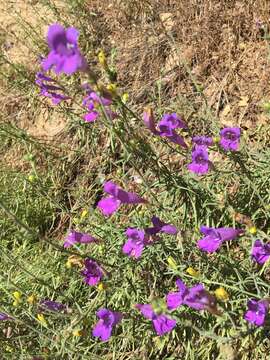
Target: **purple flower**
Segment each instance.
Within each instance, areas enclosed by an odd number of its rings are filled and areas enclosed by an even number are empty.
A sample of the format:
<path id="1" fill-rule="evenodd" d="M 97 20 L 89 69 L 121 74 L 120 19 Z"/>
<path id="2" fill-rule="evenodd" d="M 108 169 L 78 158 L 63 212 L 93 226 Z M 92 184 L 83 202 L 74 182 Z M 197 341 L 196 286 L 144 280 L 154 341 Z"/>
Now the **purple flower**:
<path id="1" fill-rule="evenodd" d="M 195 146 L 192 151 L 192 162 L 188 165 L 188 169 L 198 175 L 202 175 L 207 173 L 212 163 L 209 160 L 208 151 L 206 146 L 195 145 Z"/>
<path id="2" fill-rule="evenodd" d="M 104 274 L 103 273 L 102 269 L 98 264 L 98 263 L 88 258 L 84 261 L 85 268 L 81 273 L 84 277 L 84 282 L 88 285 L 93 286 L 98 284 L 103 277 Z"/>
<path id="3" fill-rule="evenodd" d="M 199 240 L 197 244 L 198 247 L 202 250 L 211 253 L 217 251 L 217 249 L 219 249 L 223 242 L 235 239 L 236 237 L 244 232 L 243 230 L 231 228 L 210 228 L 206 226 L 201 226 L 200 230 L 205 236 L 205 237 Z"/>
<path id="4" fill-rule="evenodd" d="M 201 136 L 196 136 L 192 138 L 192 142 L 196 145 L 204 146 L 208 147 L 212 145 L 213 145 L 213 139 L 211 137 Z"/>
<path id="5" fill-rule="evenodd" d="M 51 99 L 54 105 L 58 105 L 61 101 L 66 100 L 71 98 L 67 96 L 62 93 L 64 90 L 63 88 L 57 85 L 55 80 L 45 75 L 41 72 L 37 72 L 36 74 L 36 78 L 35 82 L 40 88 L 40 95 L 47 97 Z"/>
<path id="6" fill-rule="evenodd" d="M 100 319 L 97 323 L 93 329 L 92 333 L 94 337 L 97 337 L 101 339 L 101 341 L 107 341 L 111 336 L 112 331 L 114 326 L 118 324 L 122 319 L 123 315 L 119 312 L 115 312 L 104 308 L 101 308 L 96 314 L 99 319 Z"/>
<path id="7" fill-rule="evenodd" d="M 229 150 L 233 151 L 237 151 L 239 146 L 239 142 L 241 133 L 241 129 L 237 127 L 233 128 L 234 127 L 227 127 L 229 128 L 225 128 L 220 131 L 220 138 L 221 136 L 220 143 L 221 147 L 226 151 Z"/>
<path id="8" fill-rule="evenodd" d="M 175 281 L 178 288 L 178 292 L 172 292 L 168 294 L 166 299 L 168 308 L 170 310 L 175 309 L 184 304 L 196 310 L 207 310 L 215 314 L 220 314 L 216 307 L 216 301 L 215 297 L 205 290 L 203 284 L 198 284 L 188 289 L 185 284 L 179 279 Z"/>
<path id="9" fill-rule="evenodd" d="M 69 75 L 74 73 L 78 70 L 86 70 L 87 66 L 86 61 L 79 51 L 78 47 L 78 43 L 79 31 L 71 26 L 65 30 L 64 27 L 59 24 L 53 24 L 49 26 L 47 36 L 47 40 L 50 51 L 47 57 L 42 62 L 42 66 L 45 71 L 49 70 L 53 67 L 56 74 L 64 73 Z"/>
<path id="10" fill-rule="evenodd" d="M 135 193 L 125 191 L 119 187 L 114 183 L 111 181 L 109 181 L 104 184 L 104 191 L 110 195 L 109 197 L 101 199 L 98 203 L 98 205 L 97 205 L 104 215 L 109 216 L 113 214 L 118 209 L 121 204 L 135 204 L 146 203 L 146 201 Z"/>
<path id="11" fill-rule="evenodd" d="M 143 114 L 143 119 L 145 124 L 153 134 L 163 137 L 167 137 L 171 141 L 186 148 L 188 147 L 181 136 L 177 134 L 175 130 L 179 128 L 187 128 L 187 125 L 180 119 L 176 113 L 168 114 L 164 114 L 161 120 L 158 124 L 159 130 L 156 129 L 154 117 L 153 113 L 151 109 L 147 109 Z"/>
<path id="12" fill-rule="evenodd" d="M 127 242 L 124 245 L 122 249 L 124 253 L 131 257 L 138 258 L 140 257 L 145 246 L 149 244 L 149 237 L 146 235 L 144 230 L 142 230 L 134 228 L 128 228 L 126 231 L 126 235 L 128 238 Z"/>
<path id="13" fill-rule="evenodd" d="M 243 318 L 252 324 L 256 325 L 257 326 L 261 326 L 264 324 L 269 308 L 269 301 L 267 300 L 260 300 L 258 301 L 254 299 L 250 299 L 252 300 L 248 300 L 248 310 L 245 314 Z"/>
<path id="14" fill-rule="evenodd" d="M 171 331 L 176 325 L 176 321 L 170 318 L 163 314 L 156 314 L 153 310 L 152 306 L 149 304 L 138 304 L 134 306 L 140 310 L 143 316 L 147 319 L 148 319 L 152 320 L 153 326 L 158 336 L 159 335 L 160 336 Z"/>
<path id="15" fill-rule="evenodd" d="M 92 236 L 87 234 L 82 233 L 75 231 L 71 231 L 65 239 L 64 246 L 66 248 L 68 248 L 72 246 L 73 244 L 78 243 L 86 243 L 99 242 L 99 240 Z"/>
<path id="16" fill-rule="evenodd" d="M 150 107 L 149 109 L 146 109 L 143 114 L 143 120 L 147 128 L 155 135 L 159 135 L 159 130 L 158 132 L 155 125 L 155 121 L 153 111 Z"/>
<path id="17" fill-rule="evenodd" d="M 12 318 L 8 315 L 4 313 L 0 312 L 0 321 L 12 320 Z"/>
<path id="18" fill-rule="evenodd" d="M 50 300 L 44 300 L 40 301 L 41 310 L 49 310 L 57 312 L 59 312 L 63 310 L 67 311 L 67 306 L 61 303 Z"/>
<path id="19" fill-rule="evenodd" d="M 260 264 L 264 264 L 270 257 L 270 243 L 265 244 L 260 240 L 256 240 L 253 246 L 251 255 L 252 255 L 253 260 Z"/>
<path id="20" fill-rule="evenodd" d="M 187 148 L 187 146 L 183 138 L 175 132 L 176 129 L 181 128 L 187 128 L 186 124 L 180 119 L 176 113 L 171 113 L 173 114 L 164 114 L 161 120 L 158 124 L 158 126 L 160 130 L 159 135 L 163 137 L 166 137 L 171 141 L 183 147 Z"/>
<path id="21" fill-rule="evenodd" d="M 96 110 L 98 108 L 102 106 L 103 106 L 103 110 L 108 118 L 112 120 L 116 118 L 117 114 L 110 109 L 110 105 L 112 104 L 112 100 L 98 95 L 97 93 L 93 91 L 89 87 L 87 96 L 84 98 L 83 102 L 83 106 L 87 107 L 89 111 L 88 113 L 84 115 L 84 120 L 87 122 L 93 122 L 100 116 L 100 112 Z"/>
<path id="22" fill-rule="evenodd" d="M 176 235 L 178 231 L 176 227 L 167 223 L 164 222 L 157 217 L 155 216 L 153 216 L 151 220 L 154 226 L 149 228 L 146 228 L 145 231 L 148 235 L 155 235 L 160 232 L 161 232 L 172 235 Z"/>

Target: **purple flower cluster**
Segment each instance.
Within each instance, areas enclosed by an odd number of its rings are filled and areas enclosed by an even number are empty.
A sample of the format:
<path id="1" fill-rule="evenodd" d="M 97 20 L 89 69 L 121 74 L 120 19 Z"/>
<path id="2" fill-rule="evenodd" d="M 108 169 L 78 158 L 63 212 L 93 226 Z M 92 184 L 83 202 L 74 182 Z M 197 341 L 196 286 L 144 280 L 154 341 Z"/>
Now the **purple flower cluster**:
<path id="1" fill-rule="evenodd" d="M 146 203 L 147 201 L 142 198 L 135 193 L 131 192 L 126 192 L 126 191 L 122 189 L 113 182 L 109 181 L 104 184 L 104 191 L 111 196 L 101 199 L 98 203 L 98 207 L 105 216 L 109 216 L 116 212 L 118 208 L 119 208 L 121 204 L 135 204 Z"/>

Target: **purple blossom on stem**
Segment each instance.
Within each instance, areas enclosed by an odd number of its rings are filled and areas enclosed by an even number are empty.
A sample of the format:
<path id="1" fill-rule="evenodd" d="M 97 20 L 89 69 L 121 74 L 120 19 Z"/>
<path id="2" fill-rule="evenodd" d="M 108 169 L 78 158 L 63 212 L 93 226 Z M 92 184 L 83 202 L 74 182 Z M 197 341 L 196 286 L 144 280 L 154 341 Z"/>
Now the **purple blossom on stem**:
<path id="1" fill-rule="evenodd" d="M 230 150 L 233 151 L 237 151 L 239 147 L 240 136 L 241 134 L 241 129 L 237 127 L 227 127 L 229 128 L 225 128 L 220 131 L 220 138 L 221 136 L 220 142 L 220 146 L 226 151 Z"/>
<path id="2" fill-rule="evenodd" d="M 12 320 L 12 318 L 8 315 L 4 313 L 0 312 L 0 321 Z"/>
<path id="3" fill-rule="evenodd" d="M 134 228 L 128 228 L 126 231 L 126 235 L 128 239 L 126 243 L 124 245 L 122 249 L 124 253 L 131 257 L 133 257 L 136 259 L 140 257 L 145 246 L 149 244 L 149 237 L 146 235 L 144 230 L 142 230 Z"/>
<path id="4" fill-rule="evenodd" d="M 62 93 L 64 89 L 58 85 L 54 85 L 57 84 L 55 80 L 45 75 L 41 72 L 37 72 L 36 74 L 36 78 L 35 82 L 40 88 L 40 95 L 47 97 L 51 99 L 54 105 L 58 105 L 61 101 L 70 99 L 71 98 L 67 96 Z"/>
<path id="5" fill-rule="evenodd" d="M 248 300 L 248 311 L 245 313 L 244 318 L 246 320 L 252 324 L 253 324 L 257 326 L 261 326 L 264 324 L 269 308 L 269 301 L 264 299 L 265 300 L 261 300 L 257 301 L 256 299 L 252 299 Z"/>
<path id="6" fill-rule="evenodd" d="M 65 248 L 69 248 L 70 247 L 76 243 L 90 243 L 94 242 L 96 243 L 100 241 L 91 235 L 86 234 L 75 231 L 71 231 L 65 239 L 64 246 Z"/>
<path id="7" fill-rule="evenodd" d="M 155 330 L 158 336 L 161 336 L 171 331 L 176 325 L 176 321 L 163 314 L 156 314 L 153 310 L 152 306 L 149 304 L 136 304 L 135 307 L 139 310 L 140 310 L 143 316 L 147 319 L 153 320 L 152 321 L 152 323 Z"/>
<path id="8" fill-rule="evenodd" d="M 201 226 L 200 231 L 206 236 L 204 237 L 198 241 L 197 245 L 200 249 L 209 253 L 211 253 L 217 251 L 221 246 L 223 242 L 233 240 L 238 236 L 243 233 L 244 233 L 244 231 L 240 229 L 228 228 L 212 228 L 205 226 Z"/>
<path id="9" fill-rule="evenodd" d="M 101 280 L 103 278 L 104 274 L 101 267 L 99 266 L 97 262 L 88 258 L 84 261 L 85 268 L 81 273 L 84 277 L 84 281 L 87 285 L 94 286 L 98 284 Z"/>
<path id="10" fill-rule="evenodd" d="M 104 198 L 99 201 L 97 206 L 105 216 L 109 216 L 116 212 L 120 205 L 123 204 L 135 204 L 146 203 L 146 201 L 135 193 L 131 192 L 128 192 L 122 189 L 113 182 L 109 181 L 104 184 L 104 191 L 110 195 L 109 197 Z"/>
<path id="11" fill-rule="evenodd" d="M 213 139 L 211 137 L 201 136 L 196 136 L 192 138 L 192 141 L 195 145 L 204 146 L 208 147 L 213 145 Z"/>
<path id="12" fill-rule="evenodd" d="M 209 169 L 209 167 L 213 164 L 209 161 L 208 150 L 206 146 L 195 145 L 195 146 L 192 151 L 192 162 L 188 165 L 188 169 L 198 175 L 202 175 L 207 173 Z"/>
<path id="13" fill-rule="evenodd" d="M 187 126 L 182 119 L 180 119 L 176 113 L 168 114 L 164 114 L 161 120 L 158 124 L 159 130 L 156 129 L 156 127 L 153 112 L 150 108 L 144 111 L 143 116 L 144 123 L 153 134 L 163 137 L 167 137 L 171 141 L 186 148 L 188 147 L 184 141 L 183 137 L 176 133 L 175 129 L 182 128 L 187 128 Z"/>
<path id="14" fill-rule="evenodd" d="M 101 308 L 96 314 L 99 319 L 100 319 L 97 323 L 93 329 L 92 333 L 94 337 L 97 337 L 101 339 L 101 341 L 107 341 L 111 336 L 112 331 L 114 326 L 115 326 L 121 321 L 123 316 L 120 312 L 116 312 L 109 310 L 105 308 Z"/>
<path id="15" fill-rule="evenodd" d="M 41 303 L 40 304 L 41 310 L 48 310 L 52 311 L 59 312 L 63 310 L 67 311 L 67 306 L 59 302 L 54 301 L 50 300 L 43 300 L 39 302 Z"/>
<path id="16" fill-rule="evenodd" d="M 64 27 L 59 24 L 53 24 L 49 26 L 47 36 L 47 40 L 50 51 L 47 57 L 42 62 L 42 66 L 45 71 L 49 71 L 53 67 L 56 74 L 64 73 L 68 75 L 75 73 L 78 70 L 86 70 L 87 66 L 85 58 L 81 54 L 78 48 L 78 42 L 79 32 L 76 28 L 70 27 L 65 30 Z"/>
<path id="17" fill-rule="evenodd" d="M 152 222 L 154 226 L 152 227 L 146 228 L 145 231 L 148 235 L 155 235 L 160 232 L 162 232 L 171 235 L 176 235 L 178 231 L 176 227 L 170 224 L 164 222 L 157 217 L 155 216 L 154 215 L 151 219 Z"/>
<path id="18" fill-rule="evenodd" d="M 186 305 L 196 310 L 207 310 L 213 313 L 218 315 L 219 313 L 216 306 L 216 301 L 215 297 L 205 290 L 203 284 L 198 284 L 188 289 L 185 284 L 179 279 L 175 281 L 178 288 L 178 292 L 171 292 L 168 294 L 166 299 L 167 303 L 168 309 L 171 310 L 175 309 L 182 305 Z"/>
<path id="19" fill-rule="evenodd" d="M 260 264 L 264 264 L 265 262 L 269 260 L 270 256 L 270 243 L 265 244 L 260 240 L 257 239 L 254 244 L 252 249 L 252 253 L 251 253 L 253 260 Z"/>
<path id="20" fill-rule="evenodd" d="M 104 113 L 105 111 L 107 117 L 112 120 L 116 118 L 117 114 L 111 110 L 110 105 L 112 104 L 112 100 L 98 95 L 98 94 L 90 89 L 89 88 L 87 96 L 84 98 L 83 102 L 83 106 L 87 107 L 89 111 L 88 113 L 84 115 L 84 120 L 87 122 L 93 122 L 100 116 L 100 112 L 96 110 L 102 106 L 103 108 Z"/>

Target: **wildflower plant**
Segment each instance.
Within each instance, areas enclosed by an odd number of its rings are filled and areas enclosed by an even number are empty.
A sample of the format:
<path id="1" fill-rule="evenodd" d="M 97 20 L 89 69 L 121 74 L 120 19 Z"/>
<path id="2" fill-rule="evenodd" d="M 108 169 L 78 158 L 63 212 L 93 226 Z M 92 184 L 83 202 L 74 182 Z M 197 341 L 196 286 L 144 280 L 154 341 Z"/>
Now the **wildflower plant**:
<path id="1" fill-rule="evenodd" d="M 71 186 L 75 172 L 64 168 L 67 173 L 64 183 L 59 182 L 54 172 L 62 170 L 63 164 L 50 157 L 47 165 L 53 174 L 48 180 L 45 173 L 39 176 L 34 158 L 29 161 L 37 179 L 34 183 L 19 177 L 16 192 L 8 191 L 9 199 L 0 199 L 1 210 L 8 216 L 9 235 L 13 232 L 17 234 L 13 244 L 7 235 L 1 250 L 6 269 L 2 276 L 7 285 L 0 306 L 0 327 L 13 326 L 13 332 L 26 331 L 32 343 L 26 351 L 32 356 L 43 356 L 46 348 L 50 357 L 104 357 L 112 352 L 118 358 L 134 352 L 138 358 L 162 358 L 164 354 L 182 358 L 189 352 L 192 343 L 206 345 L 208 341 L 233 344 L 253 335 L 258 344 L 268 326 L 269 294 L 267 263 L 270 257 L 268 223 L 269 179 L 262 181 L 257 173 L 269 174 L 265 168 L 265 159 L 270 159 L 270 154 L 266 151 L 262 161 L 252 152 L 248 154 L 240 127 L 212 128 L 205 133 L 197 132 L 189 121 L 184 119 L 179 108 L 137 111 L 130 107 L 127 98 L 112 81 L 118 78 L 102 50 L 97 57 L 103 72 L 93 66 L 79 44 L 80 30 L 55 23 L 48 27 L 46 53 L 41 55 L 42 61 L 36 75 L 36 85 L 41 96 L 49 98 L 58 109 L 67 105 L 67 112 L 72 121 L 71 135 L 78 148 L 74 151 L 58 157 L 69 163 L 77 163 L 78 152 L 84 152 L 84 156 L 102 159 L 90 174 L 91 186 L 87 187 L 87 176 L 72 192 L 62 195 Z M 14 197 L 25 188 L 38 203 L 36 211 L 23 214 L 13 209 Z M 235 216 L 239 211 L 250 214 L 252 220 Z M 54 238 L 54 228 L 60 229 L 61 240 Z M 46 216 L 48 221 L 45 230 L 39 226 Z M 33 141 L 28 141 L 26 150 L 33 151 Z M 221 156 L 226 168 L 219 162 L 215 163 L 215 157 Z M 30 207 L 31 199 L 23 199 L 23 203 Z M 16 336 L 12 344 L 15 350 L 18 345 Z M 216 356 L 216 344 L 210 352 Z M 38 154 L 42 145 L 38 144 L 35 149 Z M 256 234 L 249 230 L 256 225 Z M 158 346 L 153 348 L 153 341 L 157 341 Z M 136 183 L 134 173 L 141 181 Z M 10 181 L 4 185 L 9 190 Z M 179 351 L 179 341 L 184 345 Z"/>

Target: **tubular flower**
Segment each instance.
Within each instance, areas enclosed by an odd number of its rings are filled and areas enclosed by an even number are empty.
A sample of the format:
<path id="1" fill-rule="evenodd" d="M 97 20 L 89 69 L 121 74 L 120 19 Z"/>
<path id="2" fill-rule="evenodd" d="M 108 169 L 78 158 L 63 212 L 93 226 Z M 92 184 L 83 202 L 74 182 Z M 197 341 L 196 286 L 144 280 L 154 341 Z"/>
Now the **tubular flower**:
<path id="1" fill-rule="evenodd" d="M 195 146 L 192 151 L 192 162 L 188 165 L 188 169 L 198 175 L 203 175 L 207 173 L 212 163 L 209 161 L 208 150 L 206 146 L 195 145 Z"/>
<path id="2" fill-rule="evenodd" d="M 187 126 L 184 122 L 176 113 L 168 114 L 164 114 L 161 120 L 158 124 L 159 131 L 156 128 L 155 121 L 152 109 L 146 109 L 143 114 L 143 120 L 148 129 L 155 135 L 168 138 L 171 141 L 185 148 L 188 148 L 182 136 L 176 133 L 175 129 L 182 128 L 187 128 Z"/>
<path id="3" fill-rule="evenodd" d="M 260 300 L 258 301 L 254 299 L 252 299 L 248 301 L 248 310 L 245 314 L 243 318 L 252 324 L 256 325 L 257 326 L 263 326 L 269 309 L 269 300 L 263 299 L 265 300 Z"/>
<path id="4" fill-rule="evenodd" d="M 65 311 L 67 310 L 67 306 L 59 302 L 54 301 L 50 300 L 41 300 L 40 303 L 40 309 L 43 310 L 48 310 L 52 311 L 59 312 L 63 310 Z"/>
<path id="5" fill-rule="evenodd" d="M 185 284 L 179 279 L 175 281 L 178 288 L 178 292 L 172 292 L 168 294 L 166 299 L 167 301 L 167 305 L 169 310 L 175 309 L 182 305 L 186 305 L 196 310 L 207 310 L 210 312 L 218 315 L 219 313 L 216 306 L 216 301 L 215 297 L 205 290 L 203 284 L 198 284 L 188 289 Z"/>
<path id="6" fill-rule="evenodd" d="M 239 147 L 240 137 L 241 133 L 241 129 L 237 127 L 227 127 L 229 128 L 225 128 L 220 131 L 220 146 L 226 151 L 230 150 L 233 151 L 237 151 Z"/>
<path id="7" fill-rule="evenodd" d="M 64 248 L 68 248 L 77 243 L 85 244 L 86 243 L 91 243 L 95 242 L 96 243 L 100 241 L 91 235 L 86 234 L 75 231 L 71 231 L 65 239 L 64 246 Z"/>
<path id="8" fill-rule="evenodd" d="M 100 319 L 97 323 L 93 329 L 92 333 L 94 337 L 98 337 L 102 341 L 107 341 L 111 336 L 114 325 L 115 326 L 121 321 L 123 316 L 120 312 L 116 312 L 109 310 L 105 308 L 101 308 L 96 314 L 99 319 Z"/>
<path id="9" fill-rule="evenodd" d="M 70 27 L 66 29 L 61 25 L 56 23 L 49 26 L 47 36 L 47 40 L 50 51 L 47 57 L 42 62 L 43 70 L 47 71 L 53 68 L 56 74 L 64 73 L 68 75 L 75 73 L 78 70 L 86 70 L 87 64 L 85 58 L 82 56 L 78 47 L 78 42 L 79 32 L 76 28 Z"/>
<path id="10" fill-rule="evenodd" d="M 201 146 L 205 146 L 208 147 L 212 145 L 214 144 L 212 143 L 214 143 L 212 138 L 211 137 L 201 136 L 196 136 L 192 138 L 192 140 L 193 144 Z"/>
<path id="11" fill-rule="evenodd" d="M 96 285 L 100 282 L 104 275 L 102 269 L 98 264 L 98 263 L 88 258 L 84 261 L 85 268 L 81 273 L 84 277 L 84 282 L 88 285 L 92 286 Z"/>
<path id="12" fill-rule="evenodd" d="M 153 223 L 153 227 L 146 228 L 145 230 L 146 234 L 151 235 L 155 235 L 160 232 L 161 232 L 172 235 L 176 235 L 178 232 L 177 228 L 174 226 L 170 224 L 164 222 L 157 217 L 155 216 L 154 215 L 151 219 L 152 223 Z"/>
<path id="13" fill-rule="evenodd" d="M 135 307 L 139 310 L 140 310 L 142 314 L 146 319 L 150 319 L 152 322 L 154 328 L 158 336 L 161 336 L 171 331 L 176 325 L 176 321 L 163 314 L 156 314 L 153 310 L 152 306 L 149 304 L 136 304 Z"/>
<path id="14" fill-rule="evenodd" d="M 70 99 L 71 98 L 63 94 L 64 89 L 58 85 L 57 85 L 55 80 L 45 75 L 41 72 L 37 72 L 36 74 L 36 78 L 35 83 L 39 86 L 40 90 L 40 95 L 50 98 L 53 104 L 53 105 L 57 105 L 62 101 Z"/>
<path id="15" fill-rule="evenodd" d="M 244 233 L 244 231 L 240 229 L 228 228 L 210 228 L 206 226 L 201 226 L 200 230 L 205 236 L 205 237 L 199 240 L 197 244 L 197 245 L 200 249 L 209 253 L 215 252 L 216 251 L 221 247 L 222 243 L 226 241 L 233 240 L 238 236 L 243 233 Z"/>
<path id="16" fill-rule="evenodd" d="M 102 110 L 103 110 L 108 118 L 112 120 L 116 118 L 117 114 L 111 110 L 110 105 L 112 104 L 112 100 L 111 99 L 100 96 L 89 88 L 87 96 L 85 97 L 83 101 L 83 105 L 87 108 L 89 112 L 88 113 L 84 115 L 84 120 L 87 122 L 93 122 L 102 114 Z"/>
<path id="17" fill-rule="evenodd" d="M 97 206 L 105 216 L 109 216 L 116 212 L 120 205 L 123 204 L 135 204 L 146 203 L 146 201 L 135 193 L 126 191 L 117 186 L 116 184 L 111 181 L 109 181 L 104 184 L 104 191 L 110 195 L 109 197 L 104 198 L 99 201 Z"/>
<path id="18" fill-rule="evenodd" d="M 128 228 L 126 231 L 126 235 L 128 239 L 126 243 L 124 245 L 122 249 L 124 253 L 131 257 L 133 257 L 136 259 L 140 257 L 145 246 L 149 244 L 149 237 L 146 235 L 144 230 L 141 230 L 133 228 Z"/>
<path id="19" fill-rule="evenodd" d="M 264 264 L 265 262 L 269 260 L 270 256 L 270 243 L 265 244 L 260 240 L 256 240 L 253 246 L 251 254 L 254 261 L 255 261 L 260 264 Z"/>

